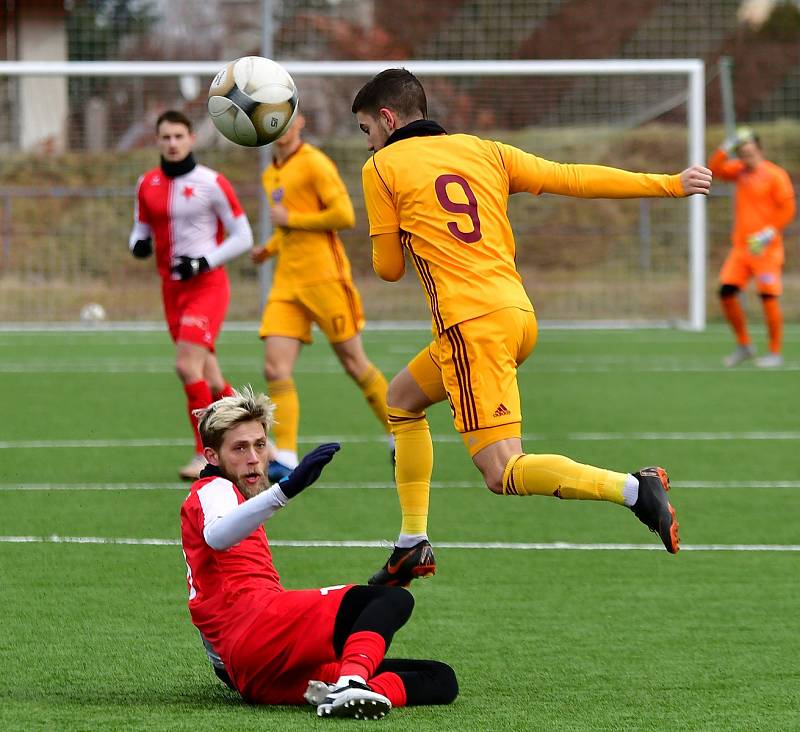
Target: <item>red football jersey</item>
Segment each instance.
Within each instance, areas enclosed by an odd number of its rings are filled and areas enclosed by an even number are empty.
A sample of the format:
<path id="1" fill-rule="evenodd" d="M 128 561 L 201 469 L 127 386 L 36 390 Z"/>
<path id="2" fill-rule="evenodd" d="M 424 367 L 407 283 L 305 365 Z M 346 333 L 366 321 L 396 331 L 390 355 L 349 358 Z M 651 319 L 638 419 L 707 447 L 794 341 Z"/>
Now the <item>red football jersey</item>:
<path id="1" fill-rule="evenodd" d="M 187 565 L 187 579 L 189 594 L 189 610 L 194 624 L 222 657 L 226 658 L 235 642 L 254 620 L 256 611 L 262 610 L 270 597 L 284 592 L 278 573 L 274 566 L 264 527 L 260 526 L 242 541 L 229 549 L 220 551 L 212 549 L 204 540 L 204 526 L 246 500 L 233 483 L 221 477 L 210 477 L 195 481 L 181 508 L 181 529 L 183 550 Z"/>
<path id="2" fill-rule="evenodd" d="M 148 227 L 154 241 L 157 266 L 162 277 L 169 278 L 172 259 L 179 256 L 206 257 L 223 241 L 225 230 L 231 231 L 233 219 L 245 214 L 232 187 L 222 174 L 198 164 L 188 173 L 173 178 L 166 176 L 160 168 L 155 168 L 140 176 L 137 185 L 134 218 L 135 225 Z M 146 228 L 136 238 L 148 235 Z"/>

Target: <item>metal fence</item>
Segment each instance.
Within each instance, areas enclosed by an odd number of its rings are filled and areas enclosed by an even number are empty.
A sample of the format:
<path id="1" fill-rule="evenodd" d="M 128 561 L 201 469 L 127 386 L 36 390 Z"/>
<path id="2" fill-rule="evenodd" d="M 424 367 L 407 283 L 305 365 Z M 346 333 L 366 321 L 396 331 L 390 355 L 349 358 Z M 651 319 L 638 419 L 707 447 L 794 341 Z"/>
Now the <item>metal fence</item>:
<path id="1" fill-rule="evenodd" d="M 149 60 L 229 59 L 267 49 L 278 60 L 383 59 L 401 65 L 411 59 L 664 58 L 700 57 L 707 62 L 708 149 L 723 136 L 717 65 L 720 56 L 732 57 L 735 105 L 738 121 L 756 123 L 770 157 L 799 177 L 800 149 L 796 144 L 800 114 L 800 55 L 796 3 L 773 3 L 773 16 L 757 14 L 759 4 L 734 0 L 504 0 L 447 0 L 403 4 L 379 0 L 77 0 L 34 3 L 6 0 L 1 9 L 0 59 Z M 205 79 L 188 74 L 178 78 L 0 78 L 0 159 L 0 319 L 71 319 L 86 300 L 101 300 L 115 318 L 158 317 L 159 304 L 151 273 L 129 259 L 125 248 L 131 213 L 131 189 L 139 173 L 157 162 L 152 147 L 153 120 L 165 107 L 180 107 L 198 123 L 198 158 L 231 177 L 259 231 L 259 172 L 266 159 L 226 144 L 216 133 L 204 114 Z M 680 82 L 670 78 L 489 80 L 466 77 L 458 79 L 427 79 L 432 113 L 451 130 L 468 130 L 507 141 L 548 158 L 578 162 L 597 162 L 643 170 L 679 170 L 685 163 L 686 94 Z M 666 312 L 683 309 L 686 271 L 686 216 L 675 202 L 565 203 L 512 200 L 511 213 L 520 246 L 519 258 L 537 306 L 559 318 L 612 315 L 612 302 L 625 315 L 640 312 L 642 303 L 623 294 L 631 278 L 648 271 L 660 282 L 671 282 L 663 298 L 676 300 Z M 344 236 L 371 317 L 425 317 L 414 282 L 403 283 L 374 297 L 358 172 L 367 154 L 349 114 L 349 101 L 363 79 L 299 79 L 309 139 L 324 148 L 339 165 L 357 205 L 358 224 Z M 730 214 L 726 188 L 709 203 L 709 293 L 713 292 L 715 269 L 727 245 Z M 231 317 L 255 319 L 260 299 L 257 277 L 245 262 L 232 264 L 238 291 Z M 799 251 L 793 234 L 788 237 L 787 282 L 793 288 Z M 46 23 L 34 22 L 37 8 L 47 8 Z"/>

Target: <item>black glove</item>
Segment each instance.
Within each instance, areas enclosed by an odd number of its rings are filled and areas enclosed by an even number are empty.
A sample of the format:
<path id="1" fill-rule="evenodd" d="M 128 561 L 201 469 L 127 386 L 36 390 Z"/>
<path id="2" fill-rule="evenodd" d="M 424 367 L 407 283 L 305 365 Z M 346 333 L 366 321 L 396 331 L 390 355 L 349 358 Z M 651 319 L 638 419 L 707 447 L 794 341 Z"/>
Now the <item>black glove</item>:
<path id="1" fill-rule="evenodd" d="M 278 483 L 281 490 L 288 498 L 292 498 L 318 479 L 323 469 L 332 459 L 334 455 L 341 447 L 339 443 L 324 443 L 305 455 L 295 469 Z"/>
<path id="2" fill-rule="evenodd" d="M 181 256 L 173 259 L 171 269 L 172 279 L 177 280 L 187 280 L 209 269 L 209 265 L 205 257 L 193 258 L 186 256 Z"/>
<path id="3" fill-rule="evenodd" d="M 131 250 L 134 257 L 142 259 L 149 257 L 153 253 L 152 238 L 148 237 L 136 241 L 132 250 Z"/>

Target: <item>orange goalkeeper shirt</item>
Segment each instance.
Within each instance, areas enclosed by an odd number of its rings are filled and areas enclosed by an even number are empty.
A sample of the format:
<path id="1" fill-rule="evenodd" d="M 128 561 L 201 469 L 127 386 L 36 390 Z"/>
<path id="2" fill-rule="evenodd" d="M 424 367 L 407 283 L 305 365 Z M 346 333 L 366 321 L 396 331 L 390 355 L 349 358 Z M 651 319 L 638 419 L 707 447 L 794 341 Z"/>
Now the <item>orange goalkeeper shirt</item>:
<path id="1" fill-rule="evenodd" d="M 752 170 L 748 170 L 739 159 L 729 159 L 723 150 L 717 149 L 709 160 L 708 165 L 714 175 L 728 181 L 735 182 L 734 226 L 732 232 L 733 247 L 749 253 L 747 240 L 749 236 L 769 226 L 775 227 L 777 234 L 769 246 L 783 247 L 782 229 L 791 222 L 795 215 L 796 209 L 794 189 L 788 174 L 785 170 L 773 163 L 765 160 Z"/>
<path id="2" fill-rule="evenodd" d="M 288 226 L 277 227 L 266 246 L 269 253 L 278 257 L 273 279 L 272 294 L 290 293 L 299 288 L 328 281 L 351 280 L 350 264 L 336 230 L 354 226 L 355 217 L 351 199 L 334 163 L 321 151 L 305 142 L 281 164 L 274 161 L 262 173 L 262 183 L 270 204 L 282 204 L 289 212 Z"/>
<path id="3" fill-rule="evenodd" d="M 399 231 L 400 241 L 411 257 L 427 295 L 437 333 L 456 324 L 505 307 L 533 310 L 515 265 L 515 242 L 507 214 L 508 195 L 524 191 L 537 195 L 545 192 L 588 198 L 600 197 L 615 198 L 684 195 L 679 176 L 634 173 L 601 166 L 560 164 L 534 156 L 509 145 L 465 134 L 412 136 L 408 133 L 376 152 L 362 169 L 362 182 L 374 245 L 381 240 L 380 235 Z M 377 272 L 385 278 L 378 263 L 384 253 L 374 251 Z M 386 260 L 399 261 L 391 252 Z M 428 121 L 410 124 L 435 125 Z"/>

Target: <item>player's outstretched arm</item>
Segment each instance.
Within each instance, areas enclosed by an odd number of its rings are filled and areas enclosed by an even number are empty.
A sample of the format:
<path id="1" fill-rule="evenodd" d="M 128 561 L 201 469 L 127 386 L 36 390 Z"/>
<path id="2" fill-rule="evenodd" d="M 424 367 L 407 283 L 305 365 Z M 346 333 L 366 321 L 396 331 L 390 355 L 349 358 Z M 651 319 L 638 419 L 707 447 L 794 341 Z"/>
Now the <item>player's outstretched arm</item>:
<path id="1" fill-rule="evenodd" d="M 319 477 L 324 467 L 332 460 L 335 453 L 339 451 L 341 447 L 339 443 L 324 443 L 305 455 L 295 469 L 285 478 L 280 481 L 278 485 L 287 498 L 291 498 L 315 482 Z"/>
<path id="2" fill-rule="evenodd" d="M 697 194 L 707 195 L 710 191 L 712 179 L 712 172 L 709 168 L 699 165 L 694 165 L 683 171 L 680 175 L 680 181 L 686 196 Z"/>
<path id="3" fill-rule="evenodd" d="M 548 193 L 581 198 L 606 198 L 613 199 L 655 197 L 682 197 L 699 193 L 706 194 L 710 188 L 711 171 L 701 166 L 693 166 L 678 174 L 639 173 L 602 165 L 560 163 L 543 159 L 509 145 L 495 143 L 501 151 L 501 156 L 509 176 L 509 193 L 525 191 L 535 194 Z"/>
<path id="4" fill-rule="evenodd" d="M 220 502 L 222 508 L 216 516 L 208 518 L 203 530 L 205 542 L 213 549 L 221 551 L 230 548 L 244 539 L 285 505 L 288 501 L 317 480 L 323 469 L 331 460 L 340 447 L 340 443 L 325 443 L 306 454 L 297 467 L 283 480 L 244 502 L 238 503 L 235 498 L 229 503 L 224 501 Z M 230 486 L 229 500 L 234 491 Z"/>

